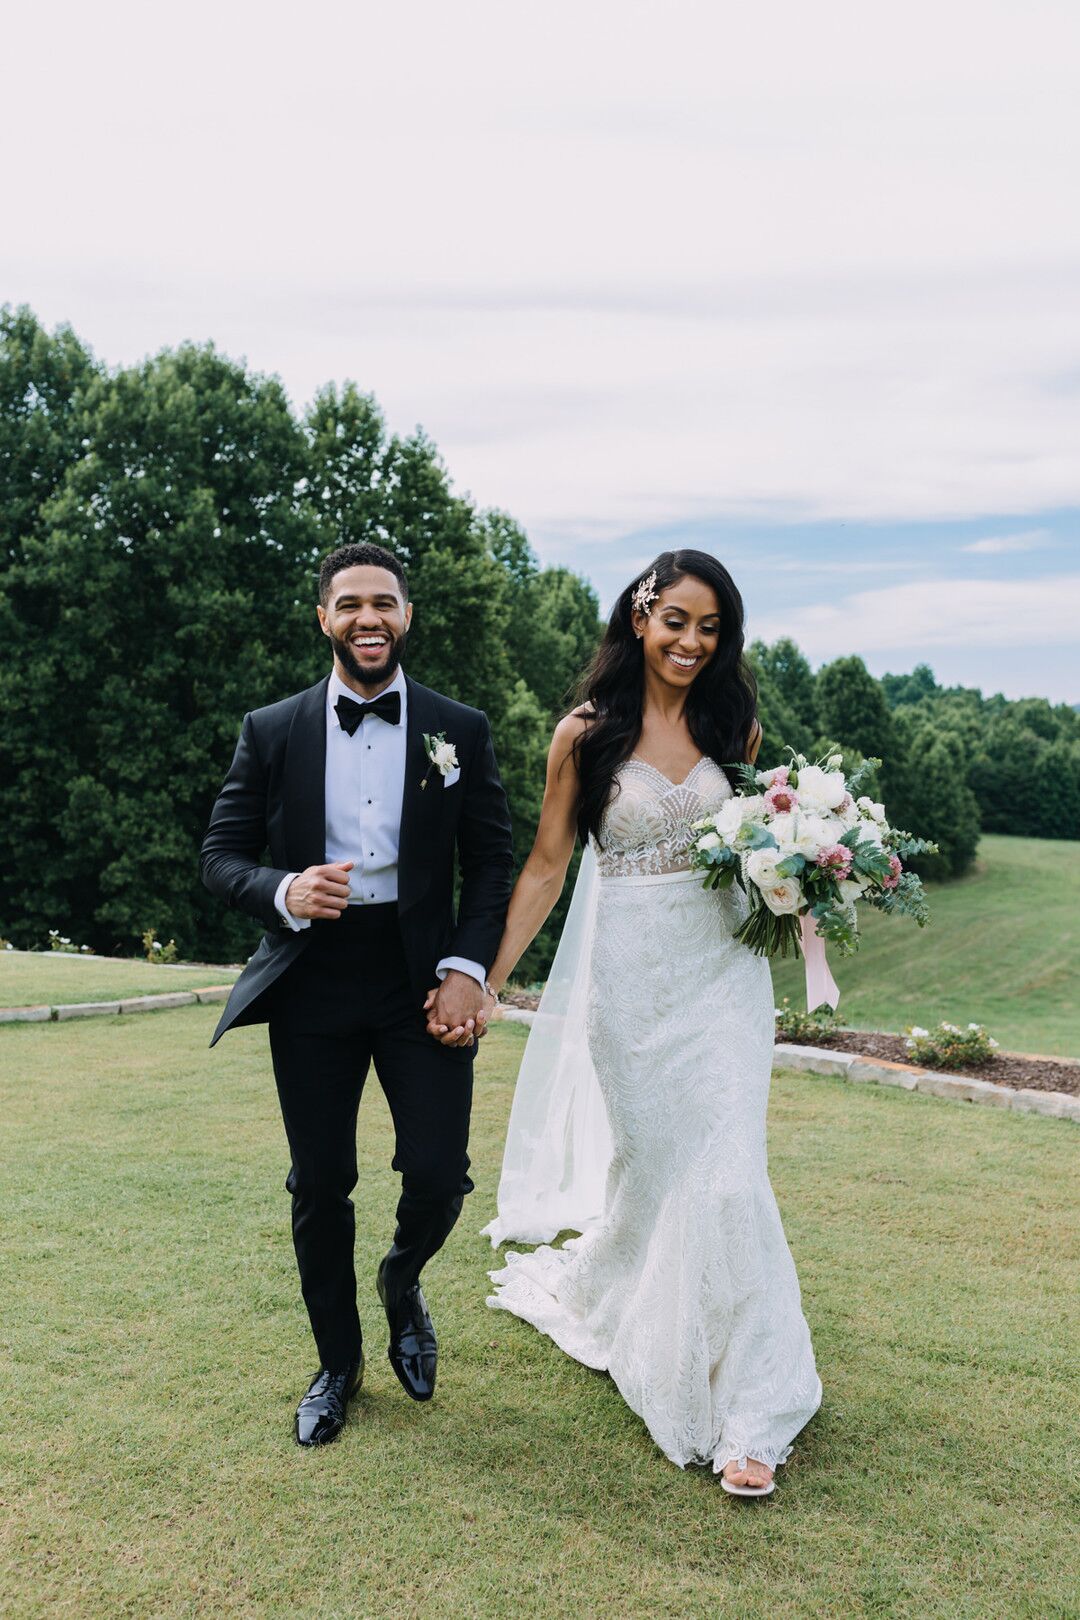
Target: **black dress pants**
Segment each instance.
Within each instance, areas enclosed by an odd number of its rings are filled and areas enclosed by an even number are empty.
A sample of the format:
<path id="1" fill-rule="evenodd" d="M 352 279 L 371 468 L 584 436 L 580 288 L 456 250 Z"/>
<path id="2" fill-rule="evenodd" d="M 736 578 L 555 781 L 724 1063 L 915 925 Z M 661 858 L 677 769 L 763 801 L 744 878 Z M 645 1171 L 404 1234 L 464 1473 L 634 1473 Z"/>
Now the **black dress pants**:
<path id="1" fill-rule="evenodd" d="M 403 1177 L 394 1238 L 386 1260 L 387 1295 L 391 1306 L 418 1280 L 423 1265 L 442 1245 L 459 1216 L 465 1194 L 472 1190 L 467 1150 L 475 1048 L 445 1048 L 426 1033 L 424 1015 L 410 984 L 398 926 L 396 904 L 351 906 L 335 921 L 314 920 L 305 950 L 276 985 L 269 1029 L 276 1083 L 291 1156 L 286 1188 L 292 1195 L 292 1230 L 303 1295 L 323 1367 L 340 1371 L 355 1359 L 361 1344 L 354 1264 L 354 1209 L 349 1195 L 357 1183 L 356 1122 L 364 1082 L 372 1060 L 396 1128 L 393 1166 Z"/>

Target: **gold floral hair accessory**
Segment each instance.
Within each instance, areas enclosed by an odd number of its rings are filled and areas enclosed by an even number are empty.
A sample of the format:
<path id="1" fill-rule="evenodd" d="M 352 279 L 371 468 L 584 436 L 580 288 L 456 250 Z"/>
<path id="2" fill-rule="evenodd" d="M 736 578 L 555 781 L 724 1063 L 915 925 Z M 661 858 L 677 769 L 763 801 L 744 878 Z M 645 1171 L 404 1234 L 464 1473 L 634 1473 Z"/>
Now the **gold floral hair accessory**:
<path id="1" fill-rule="evenodd" d="M 632 598 L 632 607 L 646 616 L 649 612 L 651 605 L 658 598 L 659 592 L 655 589 L 657 576 L 655 568 L 649 575 L 641 580 L 635 589 Z"/>

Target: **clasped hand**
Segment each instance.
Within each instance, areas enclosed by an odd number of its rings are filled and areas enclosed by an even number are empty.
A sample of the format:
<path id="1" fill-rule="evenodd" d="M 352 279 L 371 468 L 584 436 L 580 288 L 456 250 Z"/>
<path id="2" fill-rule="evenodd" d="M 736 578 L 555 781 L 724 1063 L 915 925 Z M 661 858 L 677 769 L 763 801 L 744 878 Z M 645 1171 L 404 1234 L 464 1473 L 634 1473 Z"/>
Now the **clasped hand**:
<path id="1" fill-rule="evenodd" d="M 427 1017 L 427 1032 L 443 1045 L 466 1047 L 483 1037 L 496 1000 L 468 974 L 451 969 L 443 981 L 429 991 L 422 1008 Z M 351 893 L 347 875 L 355 863 L 347 861 L 310 866 L 298 875 L 289 886 L 285 899 L 286 908 L 295 919 L 337 919 L 346 909 Z"/>
<path id="2" fill-rule="evenodd" d="M 424 1010 L 427 1015 L 427 1032 L 446 1046 L 469 1047 L 484 1036 L 496 999 L 467 974 L 451 968 L 442 982 L 429 991 L 424 1003 Z"/>

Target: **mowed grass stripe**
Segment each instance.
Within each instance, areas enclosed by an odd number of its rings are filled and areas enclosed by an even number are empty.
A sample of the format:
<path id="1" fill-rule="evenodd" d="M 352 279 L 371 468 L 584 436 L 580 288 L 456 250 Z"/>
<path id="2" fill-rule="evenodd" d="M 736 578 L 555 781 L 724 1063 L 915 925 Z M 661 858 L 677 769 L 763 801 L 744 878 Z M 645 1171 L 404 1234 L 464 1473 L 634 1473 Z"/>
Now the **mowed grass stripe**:
<path id="1" fill-rule="evenodd" d="M 793 1073 L 776 1075 L 771 1106 L 770 1169 L 799 1271 L 826 1396 L 769 1504 L 734 1504 L 707 1475 L 667 1464 L 607 1378 L 577 1366 L 522 1323 L 482 1305 L 494 1256 L 478 1229 L 492 1213 L 503 1132 L 525 1031 L 497 1025 L 481 1054 L 472 1151 L 477 1188 L 450 1243 L 424 1277 L 443 1343 L 438 1396 L 428 1408 L 408 1403 L 390 1371 L 372 1277 L 390 1233 L 395 1192 L 387 1112 L 374 1079 L 362 1106 L 357 1269 L 370 1358 L 366 1387 L 341 1442 L 306 1455 L 290 1442 L 291 1411 L 314 1362 L 288 1235 L 287 1161 L 262 1029 L 239 1031 L 208 1053 L 216 1010 L 197 1008 L 139 1020 L 12 1028 L 0 1040 L 4 1148 L 4 1520 L 0 1613 L 16 1616 L 383 1616 L 780 1615 L 1066 1616 L 1075 1568 L 1067 1461 L 1075 1428 L 1073 1130 L 1068 1123 L 958 1107 L 932 1099 Z"/>

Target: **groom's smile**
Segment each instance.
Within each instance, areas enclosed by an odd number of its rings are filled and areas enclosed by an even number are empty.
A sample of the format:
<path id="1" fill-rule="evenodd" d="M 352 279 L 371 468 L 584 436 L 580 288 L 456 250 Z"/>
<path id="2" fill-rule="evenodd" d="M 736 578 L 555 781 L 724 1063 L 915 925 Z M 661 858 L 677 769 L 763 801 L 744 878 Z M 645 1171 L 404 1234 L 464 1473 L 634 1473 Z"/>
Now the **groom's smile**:
<path id="1" fill-rule="evenodd" d="M 348 638 L 350 644 L 361 663 L 378 663 L 384 650 L 391 645 L 389 636 L 384 634 L 374 635 L 359 633 Z"/>

